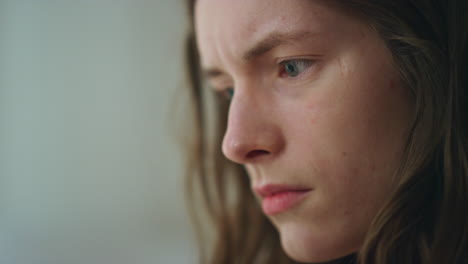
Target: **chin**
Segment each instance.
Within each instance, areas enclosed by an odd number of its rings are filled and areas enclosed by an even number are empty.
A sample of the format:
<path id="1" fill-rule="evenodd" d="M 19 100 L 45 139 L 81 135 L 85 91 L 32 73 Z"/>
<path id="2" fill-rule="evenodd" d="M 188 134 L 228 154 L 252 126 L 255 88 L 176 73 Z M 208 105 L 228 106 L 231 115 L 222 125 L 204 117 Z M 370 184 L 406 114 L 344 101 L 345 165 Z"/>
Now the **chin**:
<path id="1" fill-rule="evenodd" d="M 281 244 L 287 255 L 294 260 L 301 263 L 320 263 L 327 262 L 345 257 L 354 253 L 360 248 L 350 241 L 348 240 L 344 236 L 338 237 L 330 232 L 327 233 L 322 230 L 315 232 L 312 230 L 306 230 L 297 226 L 289 225 L 291 226 L 280 226 L 279 231 L 281 240 Z"/>

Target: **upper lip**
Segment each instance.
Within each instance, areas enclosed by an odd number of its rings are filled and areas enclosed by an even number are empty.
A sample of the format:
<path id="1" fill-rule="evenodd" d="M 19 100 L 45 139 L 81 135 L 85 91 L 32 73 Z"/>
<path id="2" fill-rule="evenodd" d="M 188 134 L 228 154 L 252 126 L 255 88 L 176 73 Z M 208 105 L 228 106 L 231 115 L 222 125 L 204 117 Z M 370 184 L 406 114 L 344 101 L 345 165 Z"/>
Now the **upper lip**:
<path id="1" fill-rule="evenodd" d="M 257 186 L 253 188 L 255 192 L 263 198 L 280 193 L 285 192 L 300 192 L 309 191 L 313 189 L 307 187 L 301 186 L 297 186 L 278 184 L 266 184 L 261 186 Z"/>

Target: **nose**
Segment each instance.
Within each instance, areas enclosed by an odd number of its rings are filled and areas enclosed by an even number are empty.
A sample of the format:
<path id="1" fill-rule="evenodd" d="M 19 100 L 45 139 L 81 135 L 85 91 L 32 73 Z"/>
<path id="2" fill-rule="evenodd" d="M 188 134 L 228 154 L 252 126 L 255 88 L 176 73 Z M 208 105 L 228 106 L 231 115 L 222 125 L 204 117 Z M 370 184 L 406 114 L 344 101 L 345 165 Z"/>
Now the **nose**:
<path id="1" fill-rule="evenodd" d="M 229 111 L 226 131 L 223 139 L 222 148 L 223 153 L 227 158 L 236 163 L 245 164 L 253 163 L 268 159 L 272 159 L 281 153 L 285 145 L 285 141 L 278 118 L 272 113 L 273 105 L 269 102 L 256 100 L 255 97 L 237 92 L 231 102 Z"/>

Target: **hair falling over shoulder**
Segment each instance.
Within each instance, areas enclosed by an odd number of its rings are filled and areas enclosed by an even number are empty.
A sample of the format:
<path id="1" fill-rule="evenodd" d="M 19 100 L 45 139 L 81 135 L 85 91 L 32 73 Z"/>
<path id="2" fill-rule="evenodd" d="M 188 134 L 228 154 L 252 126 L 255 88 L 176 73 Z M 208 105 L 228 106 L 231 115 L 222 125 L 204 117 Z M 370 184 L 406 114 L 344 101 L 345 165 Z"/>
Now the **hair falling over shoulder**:
<path id="1" fill-rule="evenodd" d="M 468 113 L 468 2 L 463 0 L 334 0 L 333 4 L 369 23 L 377 30 L 391 52 L 403 84 L 411 93 L 415 107 L 410 137 L 406 143 L 404 161 L 399 170 L 398 188 L 376 217 L 369 229 L 362 248 L 355 254 L 329 263 L 390 264 L 468 264 Z M 278 233 L 262 212 L 250 189 L 248 176 L 242 166 L 231 163 L 221 154 L 221 143 L 226 124 L 228 106 L 226 102 L 210 96 L 204 87 L 200 71 L 193 22 L 195 0 L 188 0 L 191 25 L 186 44 L 186 56 L 194 123 L 188 158 L 186 185 L 187 198 L 198 236 L 200 248 L 200 263 L 223 264 L 273 263 L 278 264 L 297 263 L 287 257 L 281 246 Z M 209 111 L 210 104 L 216 108 L 215 113 Z"/>

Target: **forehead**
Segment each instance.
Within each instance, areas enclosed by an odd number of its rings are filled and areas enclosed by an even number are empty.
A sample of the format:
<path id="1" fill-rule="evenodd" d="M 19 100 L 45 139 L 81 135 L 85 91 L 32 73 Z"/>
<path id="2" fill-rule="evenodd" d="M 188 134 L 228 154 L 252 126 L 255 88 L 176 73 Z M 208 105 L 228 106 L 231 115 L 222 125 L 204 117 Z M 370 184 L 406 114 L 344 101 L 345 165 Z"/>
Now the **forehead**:
<path id="1" fill-rule="evenodd" d="M 195 20 L 198 44 L 202 59 L 202 64 L 207 65 L 217 64 L 223 56 L 230 56 L 234 58 L 241 58 L 242 52 L 249 48 L 270 32 L 307 31 L 313 33 L 328 33 L 339 29 L 331 25 L 336 25 L 337 15 L 331 11 L 330 7 L 325 5 L 325 1 L 311 0 L 209 0 L 197 0 L 195 12 Z"/>

